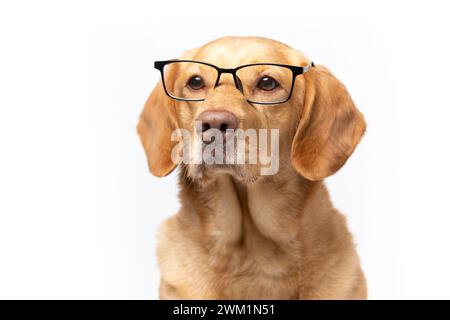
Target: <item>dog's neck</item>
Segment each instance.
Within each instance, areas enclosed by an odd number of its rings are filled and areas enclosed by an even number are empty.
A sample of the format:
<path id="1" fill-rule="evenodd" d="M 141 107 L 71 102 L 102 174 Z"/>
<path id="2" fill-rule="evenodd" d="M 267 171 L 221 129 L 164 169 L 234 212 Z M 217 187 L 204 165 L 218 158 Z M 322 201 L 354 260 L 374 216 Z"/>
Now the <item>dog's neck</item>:
<path id="1" fill-rule="evenodd" d="M 298 237 L 302 217 L 310 201 L 317 192 L 327 192 L 321 182 L 312 182 L 300 177 L 293 169 L 282 171 L 276 175 L 266 177 L 250 183 L 245 183 L 226 173 L 216 174 L 206 182 L 191 181 L 181 178 L 181 191 L 180 195 L 182 206 L 193 208 L 197 215 L 202 236 L 208 235 L 207 245 L 223 251 L 228 247 L 244 247 L 248 249 L 254 246 L 260 248 L 261 244 L 277 249 L 295 246 L 295 241 Z"/>

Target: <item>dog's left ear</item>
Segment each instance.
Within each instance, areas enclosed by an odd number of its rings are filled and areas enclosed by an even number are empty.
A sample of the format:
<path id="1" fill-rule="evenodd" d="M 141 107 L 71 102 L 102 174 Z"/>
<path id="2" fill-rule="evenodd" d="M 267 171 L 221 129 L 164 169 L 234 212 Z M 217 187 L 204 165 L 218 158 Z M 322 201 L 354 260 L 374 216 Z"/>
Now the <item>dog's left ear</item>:
<path id="1" fill-rule="evenodd" d="M 366 125 L 362 114 L 358 111 L 345 87 L 329 70 L 322 66 L 315 66 L 303 75 L 306 82 L 304 105 L 301 112 L 299 124 L 292 143 L 291 152 L 291 159 L 294 166 L 299 173 L 306 178 L 313 181 L 321 180 L 333 174 L 343 166 L 356 147 L 365 132 Z"/>

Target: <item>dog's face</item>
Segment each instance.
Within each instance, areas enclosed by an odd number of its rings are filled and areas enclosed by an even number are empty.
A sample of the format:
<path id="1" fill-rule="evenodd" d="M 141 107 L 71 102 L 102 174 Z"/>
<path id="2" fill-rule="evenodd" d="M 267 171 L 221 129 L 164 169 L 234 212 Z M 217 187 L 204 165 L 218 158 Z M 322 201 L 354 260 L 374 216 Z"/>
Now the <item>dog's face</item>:
<path id="1" fill-rule="evenodd" d="M 165 73 L 165 86 L 171 90 L 177 88 L 188 95 L 202 95 L 204 101 L 178 101 L 167 96 L 160 81 L 153 91 L 146 104 L 138 125 L 138 131 L 147 154 L 150 171 L 157 176 L 165 176 L 175 168 L 174 154 L 181 151 L 175 147 L 182 145 L 193 153 L 199 138 L 201 142 L 202 161 L 185 163 L 188 176 L 193 179 L 214 175 L 220 172 L 226 172 L 245 182 L 252 182 L 263 176 L 263 169 L 274 165 L 273 161 L 277 162 L 274 174 L 287 166 L 293 167 L 304 177 L 311 180 L 320 180 L 334 173 L 342 166 L 353 151 L 366 129 L 363 117 L 354 105 L 344 86 L 325 67 L 317 66 L 296 77 L 290 99 L 282 103 L 265 105 L 249 102 L 249 92 L 258 99 L 275 100 L 279 97 L 286 96 L 290 88 L 292 76 L 289 69 L 280 68 L 270 73 L 261 66 L 239 74 L 241 87 L 237 86 L 232 74 L 222 74 L 219 83 L 206 85 L 214 82 L 207 73 L 192 64 L 187 63 L 178 65 Z M 259 63 L 271 63 L 306 67 L 311 62 L 300 52 L 274 40 L 251 37 L 226 37 L 209 43 L 202 47 L 186 52 L 181 58 L 209 63 L 219 67 L 231 69 L 243 65 Z M 224 147 L 224 163 L 212 163 L 203 157 L 217 156 L 218 149 L 205 153 L 217 146 L 219 139 L 216 134 L 224 133 L 219 143 L 224 146 L 230 141 L 236 141 L 231 153 Z M 185 129 L 191 139 L 183 145 L 172 139 L 174 130 Z M 256 161 L 248 161 L 253 151 L 257 154 Z M 260 155 L 270 156 L 271 160 L 262 162 Z M 246 134 L 251 131 L 256 134 L 256 141 Z M 243 154 L 246 161 L 236 161 Z M 239 136 L 235 133 L 240 130 L 245 134 Z M 237 147 L 241 141 L 243 149 Z"/>

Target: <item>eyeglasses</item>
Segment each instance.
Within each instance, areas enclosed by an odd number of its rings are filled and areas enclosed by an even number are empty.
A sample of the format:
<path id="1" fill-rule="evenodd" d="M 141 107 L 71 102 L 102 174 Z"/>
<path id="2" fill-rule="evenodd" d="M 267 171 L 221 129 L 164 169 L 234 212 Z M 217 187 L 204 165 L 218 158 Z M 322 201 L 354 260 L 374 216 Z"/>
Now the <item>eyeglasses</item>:
<path id="1" fill-rule="evenodd" d="M 204 62 L 188 60 L 169 60 L 165 61 L 155 61 L 154 67 L 161 72 L 162 81 L 165 92 L 170 97 L 177 100 L 186 101 L 204 101 L 210 92 L 219 85 L 221 75 L 225 73 L 232 74 L 236 88 L 242 93 L 249 103 L 266 105 L 283 103 L 289 100 L 292 94 L 294 83 L 297 76 L 303 74 L 314 67 L 314 63 L 304 67 L 270 63 L 258 63 L 243 65 L 233 69 L 226 69 Z M 174 79 L 170 82 L 168 79 Z"/>

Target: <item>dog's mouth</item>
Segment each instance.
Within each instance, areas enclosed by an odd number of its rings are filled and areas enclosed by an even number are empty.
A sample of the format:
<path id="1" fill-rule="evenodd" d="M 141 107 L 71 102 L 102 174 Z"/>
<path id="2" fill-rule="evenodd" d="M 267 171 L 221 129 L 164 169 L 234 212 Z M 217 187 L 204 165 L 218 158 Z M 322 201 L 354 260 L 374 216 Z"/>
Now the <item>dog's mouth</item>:
<path id="1" fill-rule="evenodd" d="M 245 183 L 252 183 L 257 181 L 261 176 L 257 174 L 257 170 L 253 170 L 247 165 L 225 164 L 205 164 L 204 163 L 197 165 L 188 165 L 188 175 L 195 180 L 199 181 L 208 180 L 208 179 L 221 174 L 227 174 L 232 176 L 238 180 Z"/>
<path id="2" fill-rule="evenodd" d="M 213 176 L 217 174 L 228 174 L 243 182 L 248 183 L 254 182 L 258 180 L 258 165 L 256 162 L 252 164 L 248 163 L 248 146 L 244 145 L 241 150 L 232 143 L 236 141 L 234 135 L 230 134 L 219 141 L 210 140 L 203 142 L 202 149 L 202 160 L 196 169 L 198 177 L 209 176 Z"/>
<path id="3" fill-rule="evenodd" d="M 216 130 L 213 135 L 209 135 L 210 131 L 201 133 L 194 133 L 193 137 L 188 144 L 183 144 L 183 161 L 187 164 L 189 176 L 194 179 L 218 173 L 225 173 L 233 175 L 238 179 L 247 182 L 254 182 L 261 176 L 277 174 L 279 159 L 278 140 L 278 135 L 267 137 L 268 133 L 271 134 L 267 129 L 252 130 L 248 129 L 246 130 L 238 129 L 232 131 L 220 132 L 220 130 Z"/>

